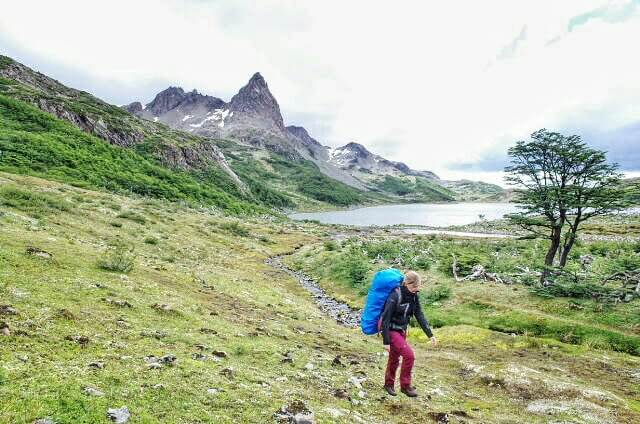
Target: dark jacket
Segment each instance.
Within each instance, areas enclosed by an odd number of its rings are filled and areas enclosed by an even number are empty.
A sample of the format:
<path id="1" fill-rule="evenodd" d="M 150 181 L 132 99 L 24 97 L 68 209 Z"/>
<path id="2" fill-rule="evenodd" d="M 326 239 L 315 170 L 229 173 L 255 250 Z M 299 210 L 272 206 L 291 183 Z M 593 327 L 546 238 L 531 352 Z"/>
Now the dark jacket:
<path id="1" fill-rule="evenodd" d="M 406 331 L 409 322 L 412 316 L 414 316 L 422 329 L 429 338 L 433 336 L 430 326 L 422 310 L 417 293 L 411 293 L 405 286 L 401 286 L 399 291 L 393 289 L 387 300 L 381 318 L 381 329 L 384 345 L 390 345 L 390 340 L 389 331 L 394 330 L 399 330 Z"/>

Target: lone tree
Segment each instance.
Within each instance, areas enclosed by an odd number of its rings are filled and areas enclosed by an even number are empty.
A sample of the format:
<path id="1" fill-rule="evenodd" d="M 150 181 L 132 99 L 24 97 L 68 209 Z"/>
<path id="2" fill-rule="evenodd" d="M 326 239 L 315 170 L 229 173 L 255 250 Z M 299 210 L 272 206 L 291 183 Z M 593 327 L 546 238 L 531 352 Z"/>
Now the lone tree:
<path id="1" fill-rule="evenodd" d="M 550 239 L 550 244 L 545 259 L 545 268 L 541 277 L 541 283 L 546 281 L 558 255 L 557 264 L 561 268 L 566 265 L 569 253 L 574 245 L 581 224 L 590 218 L 626 208 L 629 204 L 625 189 L 621 184 L 621 174 L 617 172 L 618 164 L 607 164 L 605 152 L 589 148 L 577 135 L 566 136 L 542 129 L 532 133 L 530 141 L 518 141 L 508 152 L 512 164 L 505 168 L 507 182 L 515 187 L 515 201 L 522 211 L 508 216 L 511 221 L 531 232 L 530 236 Z"/>

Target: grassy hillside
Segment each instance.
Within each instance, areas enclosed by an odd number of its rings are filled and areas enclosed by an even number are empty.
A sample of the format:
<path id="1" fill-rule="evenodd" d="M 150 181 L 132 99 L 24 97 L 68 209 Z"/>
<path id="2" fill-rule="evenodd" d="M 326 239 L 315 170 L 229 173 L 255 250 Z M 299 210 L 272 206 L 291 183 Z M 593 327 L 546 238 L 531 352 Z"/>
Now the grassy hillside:
<path id="1" fill-rule="evenodd" d="M 610 350 L 604 343 L 570 344 L 533 331 L 491 330 L 484 323 L 488 316 L 512 319 L 515 311 L 555 323 L 573 323 L 630 335 L 637 330 L 620 321 L 621 308 L 608 314 L 612 320 L 593 322 L 592 303 L 574 311 L 566 300 L 547 301 L 510 286 L 475 283 L 455 284 L 425 260 L 412 264 L 428 277 L 428 313 L 434 322 L 440 346 L 432 349 L 416 330 L 410 335 L 416 351 L 415 383 L 423 397 L 413 400 L 403 397 L 380 399 L 384 360 L 380 340 L 337 325 L 319 312 L 311 297 L 295 280 L 263 263 L 266 257 L 303 247 L 289 260 L 317 275 L 326 289 L 362 303 L 362 297 L 346 279 L 367 278 L 377 265 L 364 257 L 365 267 L 346 267 L 343 258 L 359 255 L 352 242 L 335 244 L 326 238 L 328 227 L 254 218 L 242 220 L 160 199 L 126 197 L 0 172 L 0 319 L 10 335 L 0 335 L 0 422 L 31 423 L 46 416 L 60 423 L 107 423 L 106 409 L 128 406 L 132 422 L 271 423 L 275 411 L 298 400 L 305 401 L 320 423 L 434 422 L 446 412 L 452 422 L 594 422 L 636 423 L 640 416 L 639 392 L 640 358 Z M 352 377 L 365 378 L 361 388 L 354 385 Z M 332 365 L 338 354 L 343 365 Z M 352 401 L 339 394 L 343 388 Z M 634 320 L 631 309 L 625 322 Z"/>
<path id="2" fill-rule="evenodd" d="M 174 170 L 162 166 L 155 161 L 133 150 L 114 146 L 95 136 L 85 133 L 68 123 L 55 118 L 26 103 L 0 95 L 0 170 L 23 174 L 35 175 L 70 183 L 76 186 L 103 189 L 116 192 L 129 193 L 214 206 L 234 213 L 256 211 L 260 209 L 248 201 L 227 175 L 213 167 L 199 177 L 193 172 Z"/>
<path id="3" fill-rule="evenodd" d="M 398 177 L 387 175 L 385 177 L 376 181 L 376 185 L 377 189 L 398 196 L 405 201 L 424 202 L 434 202 L 451 201 L 455 200 L 455 193 L 433 182 L 421 177 Z"/>

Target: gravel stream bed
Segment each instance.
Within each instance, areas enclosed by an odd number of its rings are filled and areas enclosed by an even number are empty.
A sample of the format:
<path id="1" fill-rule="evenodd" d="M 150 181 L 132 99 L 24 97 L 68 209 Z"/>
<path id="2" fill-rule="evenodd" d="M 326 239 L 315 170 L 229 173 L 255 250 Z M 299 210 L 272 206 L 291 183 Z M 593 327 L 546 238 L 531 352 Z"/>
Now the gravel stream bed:
<path id="1" fill-rule="evenodd" d="M 340 324 L 347 327 L 354 328 L 359 326 L 361 311 L 351 308 L 346 304 L 335 299 L 329 295 L 311 278 L 301 272 L 290 269 L 282 262 L 282 256 L 274 256 L 267 259 L 265 263 L 278 270 L 285 272 L 294 278 L 307 290 L 311 293 L 320 310 L 334 319 Z"/>

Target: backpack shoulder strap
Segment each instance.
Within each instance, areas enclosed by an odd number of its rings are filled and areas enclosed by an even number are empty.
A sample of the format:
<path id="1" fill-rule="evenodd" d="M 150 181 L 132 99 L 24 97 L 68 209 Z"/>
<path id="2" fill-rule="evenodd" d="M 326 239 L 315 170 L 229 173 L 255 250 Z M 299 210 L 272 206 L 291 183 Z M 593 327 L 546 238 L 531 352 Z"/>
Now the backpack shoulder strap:
<path id="1" fill-rule="evenodd" d="M 402 294 L 401 289 L 402 288 L 398 287 L 394 290 L 398 293 L 398 304 L 401 304 L 402 302 Z"/>

